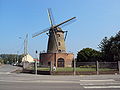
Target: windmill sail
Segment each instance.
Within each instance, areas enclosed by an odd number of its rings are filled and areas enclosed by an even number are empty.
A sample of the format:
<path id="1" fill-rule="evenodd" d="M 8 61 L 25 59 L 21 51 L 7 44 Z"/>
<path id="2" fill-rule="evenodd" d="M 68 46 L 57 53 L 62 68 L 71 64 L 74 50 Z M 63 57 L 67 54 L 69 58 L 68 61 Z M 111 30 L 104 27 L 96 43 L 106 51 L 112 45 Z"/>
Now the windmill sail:
<path id="1" fill-rule="evenodd" d="M 54 22 L 54 20 L 51 9 L 49 7 L 47 11 L 48 13 L 48 17 L 51 27 L 53 26 Z"/>
<path id="2" fill-rule="evenodd" d="M 61 23 L 54 26 L 55 28 L 60 26 L 61 25 L 66 23 L 76 18 L 77 17 L 73 17 L 73 18 L 67 20 Z"/>
<path id="3" fill-rule="evenodd" d="M 45 29 L 41 31 L 37 32 L 32 35 L 32 39 L 33 38 L 37 36 L 48 31 L 49 31 L 50 28 L 46 28 L 48 29 Z"/>

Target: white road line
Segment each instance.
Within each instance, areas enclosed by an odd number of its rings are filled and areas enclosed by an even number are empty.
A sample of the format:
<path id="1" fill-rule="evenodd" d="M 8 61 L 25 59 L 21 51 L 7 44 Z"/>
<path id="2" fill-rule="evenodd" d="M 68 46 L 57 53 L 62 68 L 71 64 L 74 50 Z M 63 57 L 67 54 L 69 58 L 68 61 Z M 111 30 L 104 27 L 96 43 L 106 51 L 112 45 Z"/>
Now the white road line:
<path id="1" fill-rule="evenodd" d="M 116 81 L 113 79 L 105 79 L 107 80 L 103 79 L 105 80 L 80 80 L 80 82 L 99 82 L 112 81 Z"/>
<path id="2" fill-rule="evenodd" d="M 12 74 L 9 72 L 0 72 L 0 74 Z"/>
<path id="3" fill-rule="evenodd" d="M 120 85 L 120 83 L 87 83 L 89 84 L 84 83 L 80 83 L 80 85 L 87 85 L 91 86 L 96 85 Z"/>
<path id="4" fill-rule="evenodd" d="M 120 86 L 84 86 L 84 88 L 88 88 L 90 89 L 93 88 L 91 89 L 96 88 L 120 88 Z"/>
<path id="5" fill-rule="evenodd" d="M 0 80 L 2 82 L 16 82 L 29 83 L 78 83 L 80 82 L 70 81 L 49 81 L 45 80 L 47 81 L 42 80 L 32 81 L 27 81 L 23 80 L 25 81 L 19 80 L 20 81 L 16 80 L 12 81 L 6 80 Z"/>

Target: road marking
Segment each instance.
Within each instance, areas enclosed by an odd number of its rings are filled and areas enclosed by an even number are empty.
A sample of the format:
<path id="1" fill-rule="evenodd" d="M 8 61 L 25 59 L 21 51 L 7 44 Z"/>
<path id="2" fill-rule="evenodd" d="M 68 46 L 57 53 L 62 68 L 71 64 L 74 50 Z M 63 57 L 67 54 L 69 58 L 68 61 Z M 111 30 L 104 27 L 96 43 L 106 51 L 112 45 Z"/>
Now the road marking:
<path id="1" fill-rule="evenodd" d="M 112 81 L 116 81 L 112 79 L 105 79 L 107 80 L 103 79 L 105 80 L 80 80 L 80 82 L 99 82 Z"/>
<path id="2" fill-rule="evenodd" d="M 84 83 L 80 83 L 80 85 L 87 85 L 91 86 L 96 85 L 119 85 L 120 83 L 93 83 L 95 84 L 91 83 L 87 83 L 89 84 Z"/>
<path id="3" fill-rule="evenodd" d="M 0 72 L 0 74 L 12 74 L 9 72 Z"/>
<path id="4" fill-rule="evenodd" d="M 95 88 L 120 88 L 120 86 L 82 86 L 85 88 L 90 88 L 88 89 Z"/>
<path id="5" fill-rule="evenodd" d="M 42 80 L 32 81 L 24 81 L 26 80 L 22 81 L 22 80 L 17 81 L 13 80 L 15 81 L 4 80 L 0 80 L 0 81 L 5 82 L 16 82 L 29 83 L 78 83 L 80 82 L 70 81 L 46 81 L 48 80 L 44 81 Z"/>

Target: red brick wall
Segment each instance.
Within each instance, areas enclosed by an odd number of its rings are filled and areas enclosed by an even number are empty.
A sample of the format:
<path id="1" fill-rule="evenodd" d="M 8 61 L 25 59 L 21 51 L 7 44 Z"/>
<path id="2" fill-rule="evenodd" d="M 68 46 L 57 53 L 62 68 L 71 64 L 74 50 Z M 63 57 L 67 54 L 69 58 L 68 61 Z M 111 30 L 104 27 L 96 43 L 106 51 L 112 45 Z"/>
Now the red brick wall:
<path id="1" fill-rule="evenodd" d="M 40 62 L 44 64 L 42 65 L 48 66 L 48 62 L 51 62 L 52 60 L 52 65 L 55 65 L 57 68 L 58 64 L 57 66 L 57 61 L 59 58 L 63 58 L 65 62 L 65 64 L 64 62 L 65 67 L 71 67 L 72 65 L 72 61 L 74 57 L 74 54 L 70 53 L 41 53 L 40 56 Z"/>

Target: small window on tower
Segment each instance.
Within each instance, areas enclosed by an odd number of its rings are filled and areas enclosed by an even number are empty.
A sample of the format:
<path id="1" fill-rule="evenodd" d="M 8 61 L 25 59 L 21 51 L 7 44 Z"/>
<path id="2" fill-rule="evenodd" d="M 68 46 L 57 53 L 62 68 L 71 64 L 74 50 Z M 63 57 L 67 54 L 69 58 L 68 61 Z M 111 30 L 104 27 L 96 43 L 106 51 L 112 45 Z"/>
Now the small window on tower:
<path id="1" fill-rule="evenodd" d="M 58 52 L 60 53 L 61 51 L 59 48 Z"/>
<path id="2" fill-rule="evenodd" d="M 58 43 L 59 47 L 61 44 L 59 41 Z"/>
<path id="3" fill-rule="evenodd" d="M 58 37 L 60 37 L 60 34 L 57 34 Z"/>

